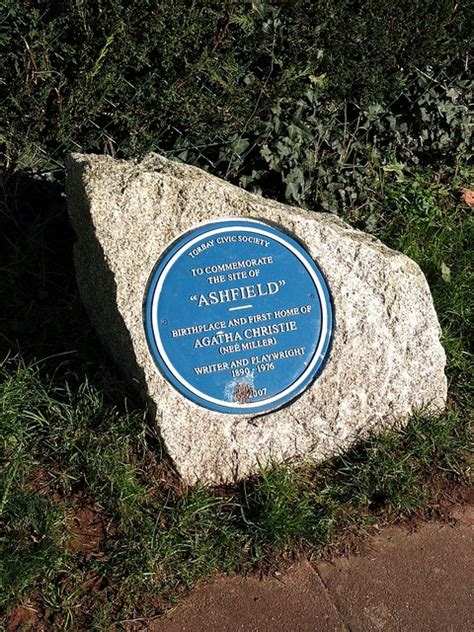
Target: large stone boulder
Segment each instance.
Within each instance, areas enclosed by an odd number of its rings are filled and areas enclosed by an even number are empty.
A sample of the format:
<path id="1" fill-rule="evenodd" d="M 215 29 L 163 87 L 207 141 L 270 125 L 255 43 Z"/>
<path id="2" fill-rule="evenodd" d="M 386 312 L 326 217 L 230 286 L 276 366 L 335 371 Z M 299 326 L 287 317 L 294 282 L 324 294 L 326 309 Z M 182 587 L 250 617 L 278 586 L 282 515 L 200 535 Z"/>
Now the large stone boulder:
<path id="1" fill-rule="evenodd" d="M 297 459 L 321 460 L 347 449 L 357 440 L 372 432 L 406 421 L 414 410 L 439 411 L 446 405 L 445 353 L 440 343 L 440 329 L 427 282 L 416 262 L 330 214 L 310 212 L 256 196 L 198 169 L 151 154 L 140 162 L 117 160 L 103 156 L 73 154 L 68 162 L 67 195 L 71 221 L 77 235 L 75 261 L 80 294 L 96 329 L 110 355 L 145 395 L 170 455 L 183 479 L 190 484 L 199 482 L 215 484 L 233 481 L 255 473 L 261 464 Z M 160 256 L 180 235 L 204 222 L 230 216 L 256 219 L 281 227 L 301 241 L 323 272 L 331 289 L 335 318 L 332 348 L 325 369 L 297 400 L 282 409 L 251 416 L 212 412 L 183 397 L 158 371 L 148 349 L 143 322 L 143 297 L 149 277 Z"/>

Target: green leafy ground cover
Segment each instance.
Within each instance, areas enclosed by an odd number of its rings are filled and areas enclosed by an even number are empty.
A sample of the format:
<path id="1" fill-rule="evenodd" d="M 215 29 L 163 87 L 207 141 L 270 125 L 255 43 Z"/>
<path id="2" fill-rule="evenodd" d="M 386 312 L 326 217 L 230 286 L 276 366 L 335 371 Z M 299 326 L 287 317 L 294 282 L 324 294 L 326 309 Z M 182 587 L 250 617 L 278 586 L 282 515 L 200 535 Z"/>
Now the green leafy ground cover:
<path id="1" fill-rule="evenodd" d="M 107 1 L 54 3 L 5 1 L 5 19 L 0 23 L 7 129 L 0 131 L 4 152 L 0 222 L 0 602 L 7 620 L 23 620 L 17 604 L 31 604 L 31 627 L 86 629 L 128 628 L 130 619 L 157 615 L 182 595 L 199 579 L 217 572 L 246 571 L 257 566 L 267 569 L 303 551 L 312 556 L 335 549 L 373 525 L 440 509 L 447 498 L 460 498 L 469 480 L 470 421 L 472 417 L 472 266 L 473 218 L 459 191 L 470 186 L 469 78 L 465 55 L 472 15 L 472 3 L 440 2 L 256 2 L 156 3 Z M 62 165 L 64 152 L 73 148 L 133 156 L 152 148 L 205 168 L 253 190 L 314 209 L 334 211 L 414 258 L 428 277 L 443 330 L 443 343 L 448 354 L 449 408 L 443 416 L 429 419 L 420 412 L 405 429 L 378 436 L 325 465 L 270 469 L 239 486 L 213 490 L 184 488 L 143 408 L 102 351 L 77 295 L 72 260 L 73 235 L 66 217 Z"/>

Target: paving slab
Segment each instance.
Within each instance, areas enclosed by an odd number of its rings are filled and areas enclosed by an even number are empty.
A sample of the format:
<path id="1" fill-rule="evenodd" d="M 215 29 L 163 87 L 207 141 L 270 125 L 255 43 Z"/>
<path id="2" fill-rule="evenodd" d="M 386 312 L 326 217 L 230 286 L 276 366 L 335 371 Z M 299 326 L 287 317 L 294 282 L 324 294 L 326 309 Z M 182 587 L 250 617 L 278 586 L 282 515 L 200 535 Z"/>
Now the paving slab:
<path id="1" fill-rule="evenodd" d="M 223 577 L 197 587 L 185 602 L 159 621 L 149 622 L 147 629 L 157 632 L 328 632 L 346 630 L 353 632 L 466 632 L 474 629 L 474 506 L 454 509 L 452 523 L 429 522 L 420 524 L 414 529 L 395 527 L 385 529 L 367 541 L 362 554 L 336 558 L 332 563 L 320 562 L 313 566 L 306 561 L 299 562 L 279 577 Z"/>
<path id="2" fill-rule="evenodd" d="M 307 561 L 295 565 L 279 578 L 273 577 L 225 577 L 197 588 L 182 606 L 168 614 L 166 618 L 149 625 L 148 629 L 157 632 L 273 632 L 277 630 L 284 630 L 290 632 L 338 632 L 347 630 L 330 599 L 320 577 Z"/>
<path id="3" fill-rule="evenodd" d="M 457 513 L 457 524 L 426 523 L 411 533 L 401 528 L 389 528 L 371 540 L 369 550 L 362 555 L 336 559 L 332 564 L 320 562 L 316 568 L 334 600 L 335 605 L 352 632 L 369 631 L 463 632 L 474 629 L 474 507 Z"/>

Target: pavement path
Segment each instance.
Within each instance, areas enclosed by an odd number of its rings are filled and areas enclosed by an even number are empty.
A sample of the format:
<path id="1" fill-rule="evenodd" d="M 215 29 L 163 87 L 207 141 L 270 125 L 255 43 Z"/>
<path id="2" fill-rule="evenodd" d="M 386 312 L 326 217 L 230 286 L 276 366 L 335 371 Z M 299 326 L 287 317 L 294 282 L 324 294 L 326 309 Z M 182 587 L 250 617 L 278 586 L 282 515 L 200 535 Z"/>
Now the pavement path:
<path id="1" fill-rule="evenodd" d="M 414 532 L 400 527 L 389 527 L 370 539 L 363 554 L 336 558 L 333 563 L 322 562 L 312 565 L 304 561 L 296 564 L 280 577 L 222 577 L 197 587 L 183 604 L 172 611 L 162 620 L 150 622 L 147 629 L 157 632 L 322 632 L 342 631 L 361 632 L 466 632 L 474 630 L 474 506 L 468 505 L 453 511 L 453 523 L 430 522 L 419 525 Z"/>

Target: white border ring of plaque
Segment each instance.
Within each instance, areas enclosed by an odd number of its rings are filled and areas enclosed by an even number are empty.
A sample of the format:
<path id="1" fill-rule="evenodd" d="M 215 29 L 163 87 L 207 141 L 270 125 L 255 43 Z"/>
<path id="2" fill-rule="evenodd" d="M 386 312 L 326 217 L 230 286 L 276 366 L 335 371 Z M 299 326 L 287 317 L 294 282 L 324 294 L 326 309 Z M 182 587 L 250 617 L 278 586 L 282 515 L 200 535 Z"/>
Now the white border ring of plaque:
<path id="1" fill-rule="evenodd" d="M 329 353 L 333 326 L 333 311 L 328 285 L 317 264 L 302 245 L 282 231 L 260 221 L 236 218 L 204 224 L 178 238 L 158 261 L 149 279 L 144 298 L 144 326 L 150 352 L 159 370 L 180 393 L 193 402 L 210 410 L 231 414 L 255 414 L 279 408 L 303 392 L 323 369 Z"/>

